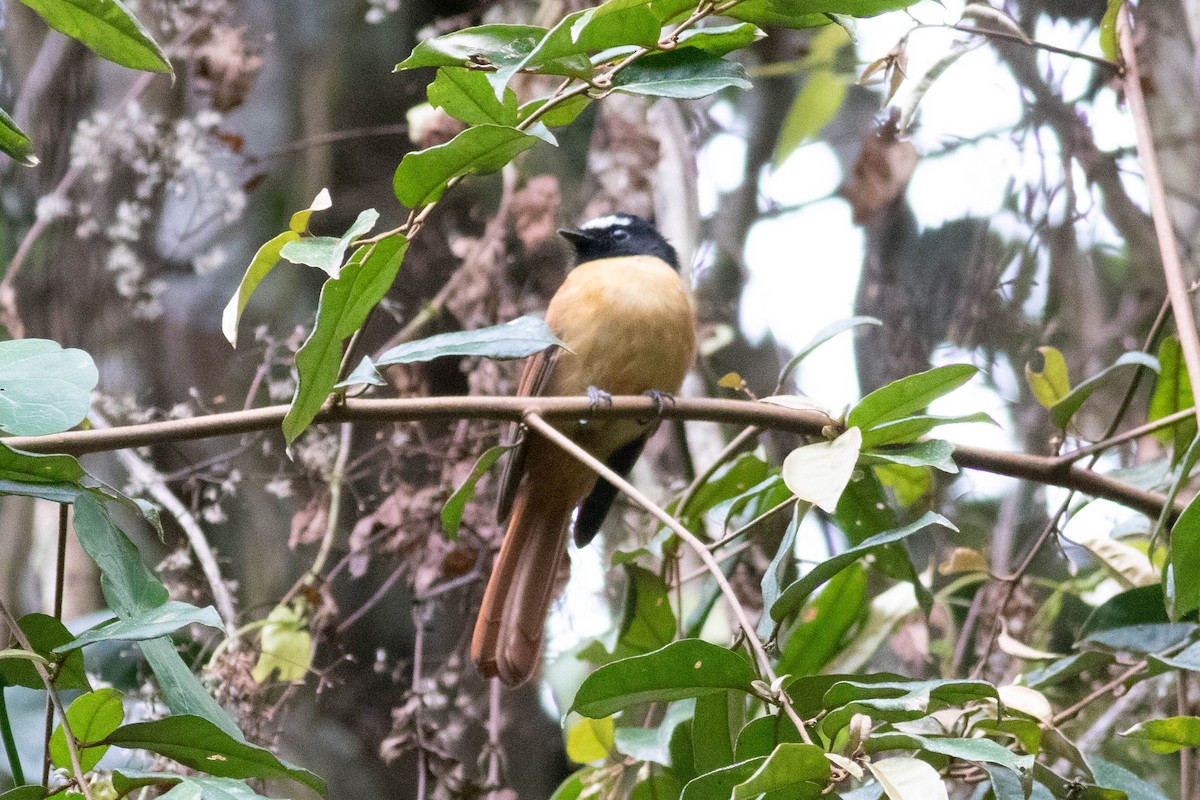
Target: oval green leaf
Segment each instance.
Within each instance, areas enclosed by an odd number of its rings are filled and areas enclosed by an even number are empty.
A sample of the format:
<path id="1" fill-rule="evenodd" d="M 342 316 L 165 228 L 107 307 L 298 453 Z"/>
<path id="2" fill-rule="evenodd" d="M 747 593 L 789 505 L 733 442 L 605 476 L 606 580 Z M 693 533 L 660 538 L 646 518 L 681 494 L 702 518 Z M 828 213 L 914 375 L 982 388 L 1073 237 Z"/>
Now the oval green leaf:
<path id="1" fill-rule="evenodd" d="M 124 711 L 121 692 L 112 688 L 104 688 L 82 695 L 74 700 L 67 709 L 66 715 L 73 735 L 79 744 L 101 741 L 119 727 L 124 718 Z M 49 748 L 52 763 L 59 768 L 70 769 L 72 765 L 63 726 L 59 724 L 51 736 Z M 107 751 L 106 744 L 89 747 L 81 747 L 79 754 L 80 766 L 85 772 L 93 769 Z"/>
<path id="2" fill-rule="evenodd" d="M 148 31 L 120 0 L 22 0 L 23 3 L 37 12 L 50 27 L 79 41 L 101 57 L 128 68 L 145 71 L 174 74 L 164 53 Z"/>
<path id="3" fill-rule="evenodd" d="M 975 366 L 967 364 L 956 364 L 936 368 L 900 379 L 868 394 L 849 413 L 846 425 L 859 427 L 865 432 L 882 424 L 895 421 L 922 411 L 934 400 L 947 394 L 970 380 L 979 371 Z"/>
<path id="4" fill-rule="evenodd" d="M 90 405 L 91 393 L 98 383 L 98 373 L 90 355 L 80 349 L 64 349 L 55 341 L 44 339 L 23 339 L 0 342 L 0 429 L 10 434 L 35 436 L 58 433 L 74 427 L 86 417 Z"/>
<path id="5" fill-rule="evenodd" d="M 675 642 L 649 654 L 628 658 L 602 666 L 586 678 L 576 694 L 571 710 L 592 718 L 607 716 L 629 706 L 647 702 L 665 702 L 704 695 L 729 688 L 753 693 L 752 683 L 756 677 L 751 664 L 741 655 L 725 648 L 697 639 L 686 639 Z"/>

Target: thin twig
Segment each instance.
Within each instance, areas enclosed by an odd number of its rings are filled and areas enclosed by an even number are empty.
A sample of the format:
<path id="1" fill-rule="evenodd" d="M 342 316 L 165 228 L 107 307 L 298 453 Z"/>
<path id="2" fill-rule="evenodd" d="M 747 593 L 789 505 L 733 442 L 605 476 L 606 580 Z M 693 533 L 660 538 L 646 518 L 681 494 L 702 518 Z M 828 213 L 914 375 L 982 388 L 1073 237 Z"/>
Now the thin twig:
<path id="1" fill-rule="evenodd" d="M 1078 448 L 1068 453 L 1062 454 L 1057 458 L 1063 463 L 1072 463 L 1087 456 L 1098 453 L 1137 438 L 1174 425 L 1196 415 L 1196 406 L 1191 406 L 1145 424 L 1105 438 L 1092 444 Z"/>
<path id="2" fill-rule="evenodd" d="M 601 476 L 678 535 L 696 554 L 709 570 L 725 598 L 758 665 L 760 673 L 774 688 L 777 678 L 762 641 L 757 637 L 755 629 L 718 563 L 699 538 L 634 486 L 549 423 L 537 413 L 532 411 L 525 414 L 525 423 Z M 813 744 L 805 726 L 792 705 L 786 690 L 780 690 L 772 699 L 781 706 L 795 725 L 805 743 Z"/>
<path id="3" fill-rule="evenodd" d="M 31 662 L 43 683 L 52 702 L 59 715 L 70 760 L 76 783 L 87 800 L 93 800 L 90 787 L 81 763 L 78 744 L 66 714 L 66 710 L 48 671 L 40 659 L 36 659 Z M 9 626 L 13 635 L 23 649 L 31 653 L 37 653 L 5 603 L 0 598 L 0 615 Z"/>
<path id="4" fill-rule="evenodd" d="M 1124 86 L 1131 116 L 1135 125 L 1138 154 L 1148 195 L 1170 301 L 1188 376 L 1193 386 L 1200 386 L 1200 339 L 1176 238 L 1174 233 L 1142 88 L 1141 77 L 1134 46 L 1128 5 L 1123 5 L 1118 15 L 1117 30 L 1121 53 L 1125 65 Z M 1200 406 L 1194 411 L 1200 422 Z"/>
<path id="5" fill-rule="evenodd" d="M 919 27 L 947 28 L 958 31 L 1021 45 L 1089 62 L 1113 72 L 1119 72 L 1120 66 L 1106 59 L 1083 52 L 1062 47 L 1001 31 L 965 25 L 959 23 L 952 25 L 923 25 Z"/>

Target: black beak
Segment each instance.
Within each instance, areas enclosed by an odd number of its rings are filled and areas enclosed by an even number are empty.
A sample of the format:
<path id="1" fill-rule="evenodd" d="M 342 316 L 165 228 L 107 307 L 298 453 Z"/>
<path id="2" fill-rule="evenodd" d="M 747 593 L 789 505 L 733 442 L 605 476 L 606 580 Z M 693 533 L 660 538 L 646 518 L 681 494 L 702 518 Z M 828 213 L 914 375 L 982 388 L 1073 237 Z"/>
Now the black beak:
<path id="1" fill-rule="evenodd" d="M 572 244 L 577 246 L 596 241 L 595 238 L 591 232 L 579 229 L 567 228 L 560 228 L 557 232 Z"/>

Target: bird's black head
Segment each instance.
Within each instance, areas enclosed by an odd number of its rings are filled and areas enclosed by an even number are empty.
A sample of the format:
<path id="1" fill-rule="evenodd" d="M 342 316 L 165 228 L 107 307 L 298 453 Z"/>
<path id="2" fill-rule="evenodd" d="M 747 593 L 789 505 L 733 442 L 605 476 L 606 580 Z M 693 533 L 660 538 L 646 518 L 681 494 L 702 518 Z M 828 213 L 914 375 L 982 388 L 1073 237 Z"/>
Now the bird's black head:
<path id="1" fill-rule="evenodd" d="M 578 229 L 563 228 L 557 231 L 573 245 L 579 263 L 605 258 L 624 256 L 645 255 L 658 257 L 675 268 L 679 268 L 678 259 L 675 251 L 650 222 L 631 214 L 617 213 L 596 218 L 585 223 Z"/>

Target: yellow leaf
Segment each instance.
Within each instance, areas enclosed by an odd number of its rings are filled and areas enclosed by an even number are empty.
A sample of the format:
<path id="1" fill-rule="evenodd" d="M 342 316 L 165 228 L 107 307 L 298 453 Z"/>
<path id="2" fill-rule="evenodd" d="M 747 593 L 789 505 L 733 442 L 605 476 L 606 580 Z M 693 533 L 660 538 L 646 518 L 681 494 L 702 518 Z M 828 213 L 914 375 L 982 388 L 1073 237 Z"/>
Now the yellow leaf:
<path id="1" fill-rule="evenodd" d="M 568 729 L 566 748 L 568 757 L 578 763 L 585 764 L 605 759 L 614 744 L 614 722 L 612 716 L 599 719 L 581 718 Z"/>
<path id="2" fill-rule="evenodd" d="M 729 372 L 720 378 L 718 382 L 718 386 L 736 391 L 740 391 L 744 387 L 745 383 L 744 379 L 736 372 Z"/>
<path id="3" fill-rule="evenodd" d="M 1054 347 L 1045 346 L 1037 348 L 1043 357 L 1044 367 L 1042 371 L 1035 371 L 1028 362 L 1025 367 L 1025 375 L 1029 386 L 1038 402 L 1046 408 L 1051 408 L 1070 392 L 1070 384 L 1066 362 L 1061 352 Z"/>
<path id="4" fill-rule="evenodd" d="M 305 678 L 310 667 L 312 654 L 312 639 L 307 627 L 307 620 L 302 601 L 292 605 L 278 606 L 269 614 L 261 634 L 261 655 L 251 673 L 252 679 L 259 683 L 265 682 L 278 670 L 278 680 L 284 682 L 300 681 Z"/>
<path id="5" fill-rule="evenodd" d="M 944 575 L 967 573 L 988 572 L 989 568 L 988 560 L 983 554 L 976 550 L 964 547 L 955 547 L 937 569 L 939 574 Z"/>

